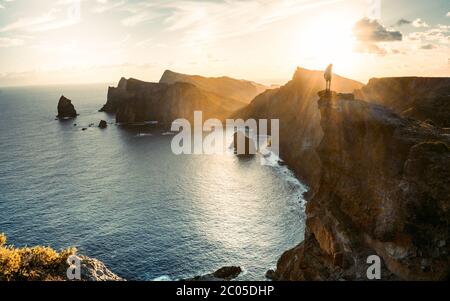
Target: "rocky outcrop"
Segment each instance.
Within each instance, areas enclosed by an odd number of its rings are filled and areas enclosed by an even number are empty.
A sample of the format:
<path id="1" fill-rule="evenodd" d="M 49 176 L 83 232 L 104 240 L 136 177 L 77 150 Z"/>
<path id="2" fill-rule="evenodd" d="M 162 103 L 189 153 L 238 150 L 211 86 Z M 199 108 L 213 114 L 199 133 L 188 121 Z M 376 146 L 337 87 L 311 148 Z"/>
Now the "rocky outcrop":
<path id="1" fill-rule="evenodd" d="M 196 75 L 187 75 L 166 70 L 158 83 L 146 82 L 131 78 L 129 79 L 121 78 L 117 87 L 108 87 L 107 102 L 99 111 L 116 114 L 123 104 L 138 99 L 148 98 L 150 94 L 156 93 L 155 98 L 163 97 L 157 93 L 163 93 L 169 87 L 185 87 L 194 86 L 205 95 L 213 100 L 215 106 L 219 105 L 226 109 L 228 114 L 243 107 L 259 94 L 265 91 L 268 87 L 253 82 L 225 77 L 209 78 Z"/>
<path id="2" fill-rule="evenodd" d="M 182 281 L 229 281 L 239 276 L 242 271 L 243 270 L 239 267 L 235 266 L 226 266 L 228 267 L 223 267 L 219 269 L 213 273 L 200 276 L 197 276 L 193 278 L 185 279 Z"/>
<path id="3" fill-rule="evenodd" d="M 368 255 L 378 255 L 382 260 L 382 279 L 423 280 L 447 280 L 450 275 L 449 237 L 450 207 L 450 137 L 439 128 L 429 124 L 405 118 L 382 106 L 352 99 L 347 95 L 321 93 L 319 103 L 321 124 L 324 134 L 317 151 L 322 167 L 317 191 L 307 205 L 307 215 L 305 239 L 300 245 L 284 253 L 278 261 L 276 272 L 268 274 L 276 280 L 366 280 L 367 261 Z"/>
<path id="4" fill-rule="evenodd" d="M 403 77 L 395 78 L 375 78 L 370 80 L 368 84 L 361 89 L 354 91 L 357 98 L 389 107 L 399 114 L 405 117 L 409 117 L 423 121 L 428 121 L 440 127 L 450 127 L 450 78 Z"/>
<path id="5" fill-rule="evenodd" d="M 233 112 L 242 107 L 243 103 L 230 98 L 225 98 L 214 93 L 202 89 L 190 83 L 176 82 L 172 84 L 144 82 L 134 79 L 121 79 L 117 88 L 109 88 L 108 97 L 108 101 L 102 109 L 104 111 L 116 113 L 116 121 L 120 123 L 139 123 L 147 121 L 157 121 L 161 124 L 170 124 L 178 118 L 193 119 L 194 111 L 203 111 L 203 119 L 212 118 L 217 118 L 223 120 Z"/>
<path id="6" fill-rule="evenodd" d="M 232 99 L 241 102 L 242 106 L 249 103 L 256 96 L 268 89 L 266 86 L 253 82 L 245 80 L 240 80 L 228 77 L 205 77 L 197 75 L 190 75 L 178 73 L 168 70 L 166 70 L 159 81 L 160 83 L 173 84 L 177 82 L 181 82 L 193 84 L 203 90 L 216 94 L 221 97 L 228 99 Z"/>
<path id="7" fill-rule="evenodd" d="M 127 101 L 131 99 L 135 96 L 134 90 L 136 90 L 136 87 L 140 87 L 145 86 L 146 83 L 132 78 L 128 80 L 122 77 L 118 83 L 117 87 L 109 87 L 107 95 L 107 101 L 105 105 L 98 111 L 102 112 L 113 113 L 115 114 L 120 104 Z"/>
<path id="8" fill-rule="evenodd" d="M 0 232 L 0 281 L 62 281 L 71 280 L 88 281 L 121 281 L 123 279 L 113 273 L 100 261 L 83 255 L 77 255 L 77 248 L 71 247 L 58 252 L 50 247 L 42 246 L 26 247 L 18 248 L 7 243 L 6 236 Z M 77 268 L 79 262 L 80 273 L 78 278 L 78 273 L 74 272 L 68 262 L 74 263 L 73 267 Z"/>
<path id="9" fill-rule="evenodd" d="M 101 120 L 99 123 L 98 127 L 102 129 L 106 129 L 107 127 L 108 126 L 106 121 L 105 120 Z"/>
<path id="10" fill-rule="evenodd" d="M 280 88 L 268 90 L 258 96 L 247 106 L 232 115 L 234 119 L 241 118 L 245 120 L 250 118 L 259 119 L 280 119 L 280 156 L 311 189 L 311 193 L 318 182 L 320 171 L 320 161 L 315 151 L 322 138 L 323 134 L 320 124 L 320 113 L 317 104 L 317 93 L 324 88 L 323 72 L 297 68 L 292 80 Z M 333 86 L 341 91 L 348 92 L 361 88 L 363 84 L 334 74 Z"/>
<path id="11" fill-rule="evenodd" d="M 81 280 L 84 281 L 123 281 L 126 280 L 118 276 L 109 270 L 104 264 L 104 263 L 96 259 L 91 258 L 86 256 L 80 256 L 81 262 Z"/>
<path id="12" fill-rule="evenodd" d="M 70 99 L 66 98 L 63 94 L 59 100 L 57 108 L 58 112 L 57 118 L 75 118 L 77 115 L 75 108 Z"/>

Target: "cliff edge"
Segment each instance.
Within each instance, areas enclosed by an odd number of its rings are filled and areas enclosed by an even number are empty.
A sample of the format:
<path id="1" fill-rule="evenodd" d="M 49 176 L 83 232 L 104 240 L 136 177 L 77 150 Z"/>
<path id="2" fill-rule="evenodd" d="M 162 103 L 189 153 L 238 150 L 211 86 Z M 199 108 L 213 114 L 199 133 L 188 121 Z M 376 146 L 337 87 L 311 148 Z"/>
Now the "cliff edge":
<path id="1" fill-rule="evenodd" d="M 403 118 L 388 108 L 354 99 L 348 95 L 320 92 L 319 105 L 323 138 L 316 151 L 322 166 L 317 191 L 307 204 L 307 215 L 305 239 L 300 245 L 284 253 L 279 260 L 273 278 L 279 280 L 366 280 L 367 260 L 368 255 L 378 255 L 382 262 L 382 280 L 400 279 L 405 280 L 443 280 L 449 278 L 450 268 L 449 246 L 450 198 L 450 136 L 444 133 L 442 129 L 423 122 Z"/>
<path id="2" fill-rule="evenodd" d="M 241 118 L 245 120 L 250 119 L 280 119 L 280 156 L 294 171 L 299 178 L 309 186 L 311 193 L 315 190 L 319 179 L 321 163 L 315 150 L 322 140 L 323 132 L 320 126 L 320 112 L 316 101 L 318 92 L 324 88 L 323 71 L 310 70 L 298 67 L 295 72 L 291 81 L 279 88 L 269 90 L 257 96 L 249 105 L 233 114 L 231 118 L 236 119 Z M 361 83 L 335 74 L 332 86 L 341 91 L 350 92 L 363 87 Z"/>
<path id="3" fill-rule="evenodd" d="M 224 98 L 230 98 L 242 102 L 243 106 L 251 101 L 256 96 L 268 89 L 266 86 L 251 81 L 236 79 L 227 76 L 217 77 L 205 77 L 197 75 L 189 75 L 166 70 L 163 74 L 159 82 L 159 83 L 172 84 L 178 82 L 182 82 L 192 84 L 203 90 L 216 94 Z"/>

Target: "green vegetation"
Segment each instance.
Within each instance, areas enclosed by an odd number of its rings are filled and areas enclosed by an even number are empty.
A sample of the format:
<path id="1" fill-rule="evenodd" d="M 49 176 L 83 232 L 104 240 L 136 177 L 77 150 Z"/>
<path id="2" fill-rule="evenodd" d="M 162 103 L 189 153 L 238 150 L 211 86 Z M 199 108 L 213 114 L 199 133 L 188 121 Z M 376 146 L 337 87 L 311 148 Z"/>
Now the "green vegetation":
<path id="1" fill-rule="evenodd" d="M 75 254 L 77 250 L 73 247 L 63 250 L 59 253 L 50 247 L 38 246 L 33 247 L 15 248 L 14 246 L 6 244 L 6 236 L 2 233 L 0 233 L 0 281 L 51 280 L 63 280 L 65 276 L 67 265 L 66 261 L 69 256 Z"/>

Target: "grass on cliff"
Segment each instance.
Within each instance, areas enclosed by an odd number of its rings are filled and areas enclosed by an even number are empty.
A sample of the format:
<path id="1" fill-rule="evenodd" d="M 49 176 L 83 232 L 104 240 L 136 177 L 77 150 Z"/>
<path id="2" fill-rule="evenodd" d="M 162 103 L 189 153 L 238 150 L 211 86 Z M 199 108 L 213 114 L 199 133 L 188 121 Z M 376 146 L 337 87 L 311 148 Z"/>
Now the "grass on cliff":
<path id="1" fill-rule="evenodd" d="M 47 280 L 62 280 L 65 275 L 67 266 L 66 262 L 68 257 L 76 253 L 76 248 L 72 247 L 63 250 L 59 253 L 50 247 L 38 246 L 33 247 L 15 248 L 14 246 L 6 244 L 6 236 L 2 233 L 0 233 L 0 281 L 4 281 Z"/>

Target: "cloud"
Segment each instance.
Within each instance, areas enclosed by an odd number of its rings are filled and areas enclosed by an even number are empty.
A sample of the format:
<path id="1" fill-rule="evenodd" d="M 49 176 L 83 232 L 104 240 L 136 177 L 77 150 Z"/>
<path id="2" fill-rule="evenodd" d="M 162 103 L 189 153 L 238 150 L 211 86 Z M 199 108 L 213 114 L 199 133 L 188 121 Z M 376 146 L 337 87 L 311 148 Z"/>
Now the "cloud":
<path id="1" fill-rule="evenodd" d="M 14 0 L 4 0 L 2 1 L 6 3 L 16 1 Z M 6 7 L 4 5 L 0 3 L 0 9 L 4 9 Z"/>
<path id="2" fill-rule="evenodd" d="M 355 52 L 364 53 L 376 54 L 380 56 L 383 56 L 387 54 L 388 53 L 386 49 L 377 45 L 378 44 L 372 43 L 357 43 L 354 48 L 354 50 Z"/>
<path id="3" fill-rule="evenodd" d="M 151 38 L 147 38 L 149 39 L 142 40 L 136 43 L 136 46 L 140 47 L 142 46 L 146 46 L 150 44 L 152 41 L 153 43 L 153 39 Z"/>
<path id="4" fill-rule="evenodd" d="M 22 17 L 0 28 L 0 32 L 21 31 L 34 32 L 38 32 L 51 30 L 69 26 L 71 25 L 78 24 L 81 20 L 81 3 L 77 0 L 61 0 L 54 2 L 55 6 L 46 13 L 39 16 L 30 16 Z"/>
<path id="5" fill-rule="evenodd" d="M 122 1 L 112 2 L 105 0 L 97 0 L 98 5 L 97 5 L 92 8 L 92 12 L 97 13 L 102 13 L 113 10 L 119 8 L 123 7 L 126 3 L 126 1 L 120 0 Z"/>
<path id="6" fill-rule="evenodd" d="M 420 47 L 420 49 L 427 50 L 431 50 L 437 48 L 437 46 L 433 44 L 426 44 L 428 45 L 424 45 Z"/>
<path id="7" fill-rule="evenodd" d="M 19 46 L 23 45 L 24 43 L 25 42 L 21 39 L 11 38 L 4 38 L 0 37 L 0 48 L 12 47 Z"/>
<path id="8" fill-rule="evenodd" d="M 407 38 L 412 41 L 421 41 L 429 43 L 430 42 L 441 44 L 449 44 L 450 32 L 450 26 L 444 25 L 439 25 L 437 26 L 429 29 L 425 31 L 414 32 L 409 34 Z"/>
<path id="9" fill-rule="evenodd" d="M 412 23 L 413 22 L 405 19 L 401 19 L 397 21 L 396 26 L 399 26 L 408 25 Z"/>
<path id="10" fill-rule="evenodd" d="M 163 30 L 173 32 L 177 31 L 184 35 L 181 41 L 190 44 L 206 43 L 223 39 L 248 35 L 268 28 L 272 24 L 298 15 L 307 10 L 346 1 L 347 0 L 285 0 L 281 1 L 277 0 L 234 0 L 206 1 L 155 0 L 151 1 L 128 2 L 126 6 L 119 8 L 122 12 L 127 12 L 131 14 L 120 22 L 125 26 L 137 26 L 158 18 L 164 26 Z"/>
<path id="11" fill-rule="evenodd" d="M 145 12 L 143 12 L 139 14 L 133 15 L 122 20 L 121 22 L 124 26 L 129 27 L 133 27 L 142 23 L 150 21 L 155 19 L 161 15 L 157 13 L 153 13 L 144 11 Z"/>
<path id="12" fill-rule="evenodd" d="M 353 33 L 356 39 L 361 42 L 370 42 L 374 43 L 378 42 L 382 42 L 401 41 L 403 37 L 402 33 L 399 31 L 392 31 L 387 29 L 376 20 L 371 20 L 364 18 L 359 21 L 354 25 L 353 29 Z"/>
<path id="13" fill-rule="evenodd" d="M 412 22 L 413 26 L 419 28 L 423 27 L 426 28 L 430 26 L 426 23 L 426 22 L 419 18 L 417 19 Z"/>
<path id="14" fill-rule="evenodd" d="M 379 56 L 384 56 L 388 54 L 397 54 L 401 51 L 389 49 L 391 48 L 386 44 L 403 40 L 403 34 L 399 31 L 389 30 L 386 28 L 376 20 L 372 20 L 365 18 L 363 18 L 356 23 L 353 27 L 353 34 L 357 41 L 354 47 L 354 52 L 375 54 Z M 405 24 L 408 21 L 401 19 L 397 24 L 401 23 Z"/>
<path id="15" fill-rule="evenodd" d="M 36 25 L 39 25 L 53 21 L 56 19 L 56 10 L 51 10 L 51 11 L 43 15 L 36 17 L 29 17 L 21 18 L 0 28 L 0 32 L 7 32 L 15 30 L 20 30 L 28 28 L 28 29 Z"/>

